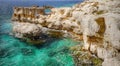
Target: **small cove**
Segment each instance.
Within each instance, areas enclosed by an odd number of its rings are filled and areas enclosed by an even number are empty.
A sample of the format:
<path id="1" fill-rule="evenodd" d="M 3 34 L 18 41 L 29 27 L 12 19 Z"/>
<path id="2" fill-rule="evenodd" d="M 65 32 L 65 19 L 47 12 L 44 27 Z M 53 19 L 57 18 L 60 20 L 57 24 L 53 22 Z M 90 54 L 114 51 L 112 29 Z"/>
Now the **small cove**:
<path id="1" fill-rule="evenodd" d="M 54 38 L 47 42 L 43 44 L 38 46 L 34 46 L 27 43 L 10 35 L 8 35 L 12 32 L 12 28 L 11 15 L 9 14 L 5 15 L 0 15 L 0 66 L 75 66 L 75 63 L 72 56 L 70 50 L 69 52 L 69 48 L 78 44 L 80 43 L 78 42 L 77 42 L 69 38 L 58 39 Z M 70 6 L 74 5 L 75 4 L 79 2 L 67 2 L 67 5 L 66 4 L 66 2 L 60 3 L 61 4 L 56 4 L 56 2 L 54 3 L 55 2 L 51 3 L 54 6 L 61 7 L 62 5 L 62 8 L 64 3 L 64 6 Z M 23 6 L 25 5 L 26 6 L 24 2 L 23 4 L 19 5 L 20 6 L 22 5 Z M 12 5 L 11 4 L 11 8 L 13 6 L 16 4 Z M 31 4 L 28 5 L 31 6 Z M 6 8 L 8 7 L 6 6 L 5 6 Z M 13 8 L 9 9 L 11 10 Z M 38 2 L 37 4 L 39 4 Z M 71 4 L 68 4 L 69 3 Z"/>

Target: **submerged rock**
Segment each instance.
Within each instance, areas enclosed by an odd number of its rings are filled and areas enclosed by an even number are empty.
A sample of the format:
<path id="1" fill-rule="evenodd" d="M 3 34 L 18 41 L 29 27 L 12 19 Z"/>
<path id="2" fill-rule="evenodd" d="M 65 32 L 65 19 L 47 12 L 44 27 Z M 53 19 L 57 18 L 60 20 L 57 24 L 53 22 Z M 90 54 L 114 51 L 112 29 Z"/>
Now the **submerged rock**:
<path id="1" fill-rule="evenodd" d="M 14 49 L 8 48 L 0 48 L 0 58 L 3 58 L 8 57 L 9 58 L 17 55 L 18 53 L 19 52 L 15 51 L 15 47 Z"/>
<path id="2" fill-rule="evenodd" d="M 1 57 L 6 57 L 7 55 L 6 51 L 8 51 L 4 49 L 0 49 L 0 57 L 3 58 Z"/>
<path id="3" fill-rule="evenodd" d="M 26 39 L 25 39 L 27 43 L 34 44 L 35 45 L 39 45 L 45 43 L 47 41 L 45 39 L 41 39 L 37 40 L 39 39 L 35 40 L 32 40 L 28 38 Z"/>
<path id="4" fill-rule="evenodd" d="M 52 52 L 48 52 L 48 56 L 51 57 L 55 56 L 57 53 L 58 52 L 54 51 Z"/>
<path id="5" fill-rule="evenodd" d="M 62 47 L 58 48 L 59 50 L 54 51 L 54 50 L 51 52 L 48 51 L 48 56 L 52 57 L 55 56 L 55 55 L 61 53 L 59 54 L 69 53 L 69 48 L 67 47 Z"/>
<path id="6" fill-rule="evenodd" d="M 21 52 L 22 54 L 27 56 L 28 55 L 34 55 L 35 54 L 34 49 L 28 48 L 21 48 Z"/>
<path id="7" fill-rule="evenodd" d="M 46 60 L 48 61 L 44 63 L 44 66 L 61 66 L 62 64 L 61 63 L 56 61 L 57 60 L 52 59 L 48 59 L 50 60 Z M 63 65 L 64 65 L 64 64 L 63 63 Z"/>

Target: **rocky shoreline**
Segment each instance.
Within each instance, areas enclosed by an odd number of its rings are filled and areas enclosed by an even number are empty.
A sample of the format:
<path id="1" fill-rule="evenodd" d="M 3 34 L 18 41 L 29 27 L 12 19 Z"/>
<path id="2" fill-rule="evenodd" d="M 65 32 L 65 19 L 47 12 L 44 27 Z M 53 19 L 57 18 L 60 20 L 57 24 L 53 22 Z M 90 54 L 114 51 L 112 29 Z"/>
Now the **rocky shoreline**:
<path id="1" fill-rule="evenodd" d="M 49 9 L 52 11 L 47 16 L 42 9 L 39 14 L 38 11 L 39 12 L 38 7 L 22 8 L 14 8 L 14 13 L 12 18 L 13 22 L 13 32 L 16 37 L 21 38 L 29 38 L 32 40 L 34 40 L 39 39 L 42 34 L 52 37 L 71 37 L 74 39 L 84 42 L 81 50 L 78 50 L 82 47 L 74 47 L 74 52 L 78 53 L 77 55 L 81 56 L 80 55 L 79 51 L 80 52 L 84 54 L 86 52 L 95 55 L 103 60 L 103 64 L 102 61 L 98 60 L 96 60 L 101 62 L 99 63 L 102 63 L 102 66 L 119 66 L 120 64 L 120 18 L 120 1 L 118 0 L 87 0 L 89 1 L 85 1 L 79 4 L 77 4 L 72 7 L 53 8 Z M 37 36 L 40 36 L 37 38 L 33 38 Z M 88 55 L 89 57 L 89 54 L 85 54 Z M 38 13 L 38 14 L 37 15 L 35 14 Z M 38 10 L 36 10 L 37 8 Z M 77 65 L 79 66 L 79 64 Z M 88 51 L 90 52 L 87 52 Z"/>

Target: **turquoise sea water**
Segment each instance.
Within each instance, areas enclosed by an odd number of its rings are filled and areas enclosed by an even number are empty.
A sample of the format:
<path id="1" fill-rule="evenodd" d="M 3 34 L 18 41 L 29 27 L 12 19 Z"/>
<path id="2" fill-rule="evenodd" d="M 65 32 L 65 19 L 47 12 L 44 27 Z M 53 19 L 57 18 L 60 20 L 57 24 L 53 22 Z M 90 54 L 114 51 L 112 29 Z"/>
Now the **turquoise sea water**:
<path id="1" fill-rule="evenodd" d="M 75 44 L 79 44 L 78 43 L 73 41 L 70 39 L 54 39 L 54 41 L 52 42 L 50 42 L 38 47 L 32 46 L 23 42 L 18 39 L 15 38 L 11 36 L 6 34 L 7 35 L 4 35 L 0 36 L 1 40 L 0 49 L 0 66 L 73 66 L 75 65 L 72 57 L 70 54 L 69 47 L 74 46 Z"/>
<path id="2" fill-rule="evenodd" d="M 12 32 L 12 23 L 10 19 L 11 17 L 11 15 L 7 14 L 9 15 L 4 14 L 6 15 L 0 15 L 0 66 L 75 66 L 75 62 L 74 62 L 73 58 L 70 53 L 69 48 L 70 47 L 75 45 L 79 43 L 78 42 L 71 40 L 73 39 L 68 38 L 58 39 L 54 38 L 50 41 L 38 46 L 34 46 L 22 41 L 21 40 L 16 38 L 13 36 L 12 36 L 8 34 Z M 71 3 L 67 5 L 70 6 L 76 3 L 71 2 Z M 2 11 L 0 10 L 1 11 L 0 14 L 3 14 L 1 13 Z M 7 13 L 7 12 L 8 11 L 4 12 Z M 64 2 L 63 4 L 65 4 Z"/>

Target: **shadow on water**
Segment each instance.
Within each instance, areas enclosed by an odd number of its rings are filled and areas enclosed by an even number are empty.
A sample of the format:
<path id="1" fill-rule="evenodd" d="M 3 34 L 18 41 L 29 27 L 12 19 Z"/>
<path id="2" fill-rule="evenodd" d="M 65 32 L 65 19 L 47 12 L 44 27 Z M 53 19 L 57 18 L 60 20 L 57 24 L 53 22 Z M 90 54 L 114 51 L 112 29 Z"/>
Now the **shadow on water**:
<path id="1" fill-rule="evenodd" d="M 61 54 L 70 53 L 69 48 L 70 47 L 64 46 L 60 47 L 53 50 L 54 49 L 50 49 L 53 48 L 51 46 L 53 45 L 50 45 L 56 41 L 59 41 L 63 39 L 64 38 L 56 38 L 48 37 L 50 38 L 45 38 L 48 40 L 44 43 L 42 44 L 32 45 L 34 46 L 38 49 L 47 48 L 48 49 L 47 53 L 49 57 L 52 57 L 59 53 Z M 56 44 L 57 46 L 57 43 Z M 58 51 L 58 49 L 59 49 L 59 50 Z"/>
<path id="2" fill-rule="evenodd" d="M 53 38 L 45 38 L 47 39 L 44 43 L 35 45 L 33 43 L 33 47 L 34 46 L 38 49 L 39 49 L 50 46 L 50 44 L 51 44 L 55 41 L 60 40 L 61 39 Z"/>

